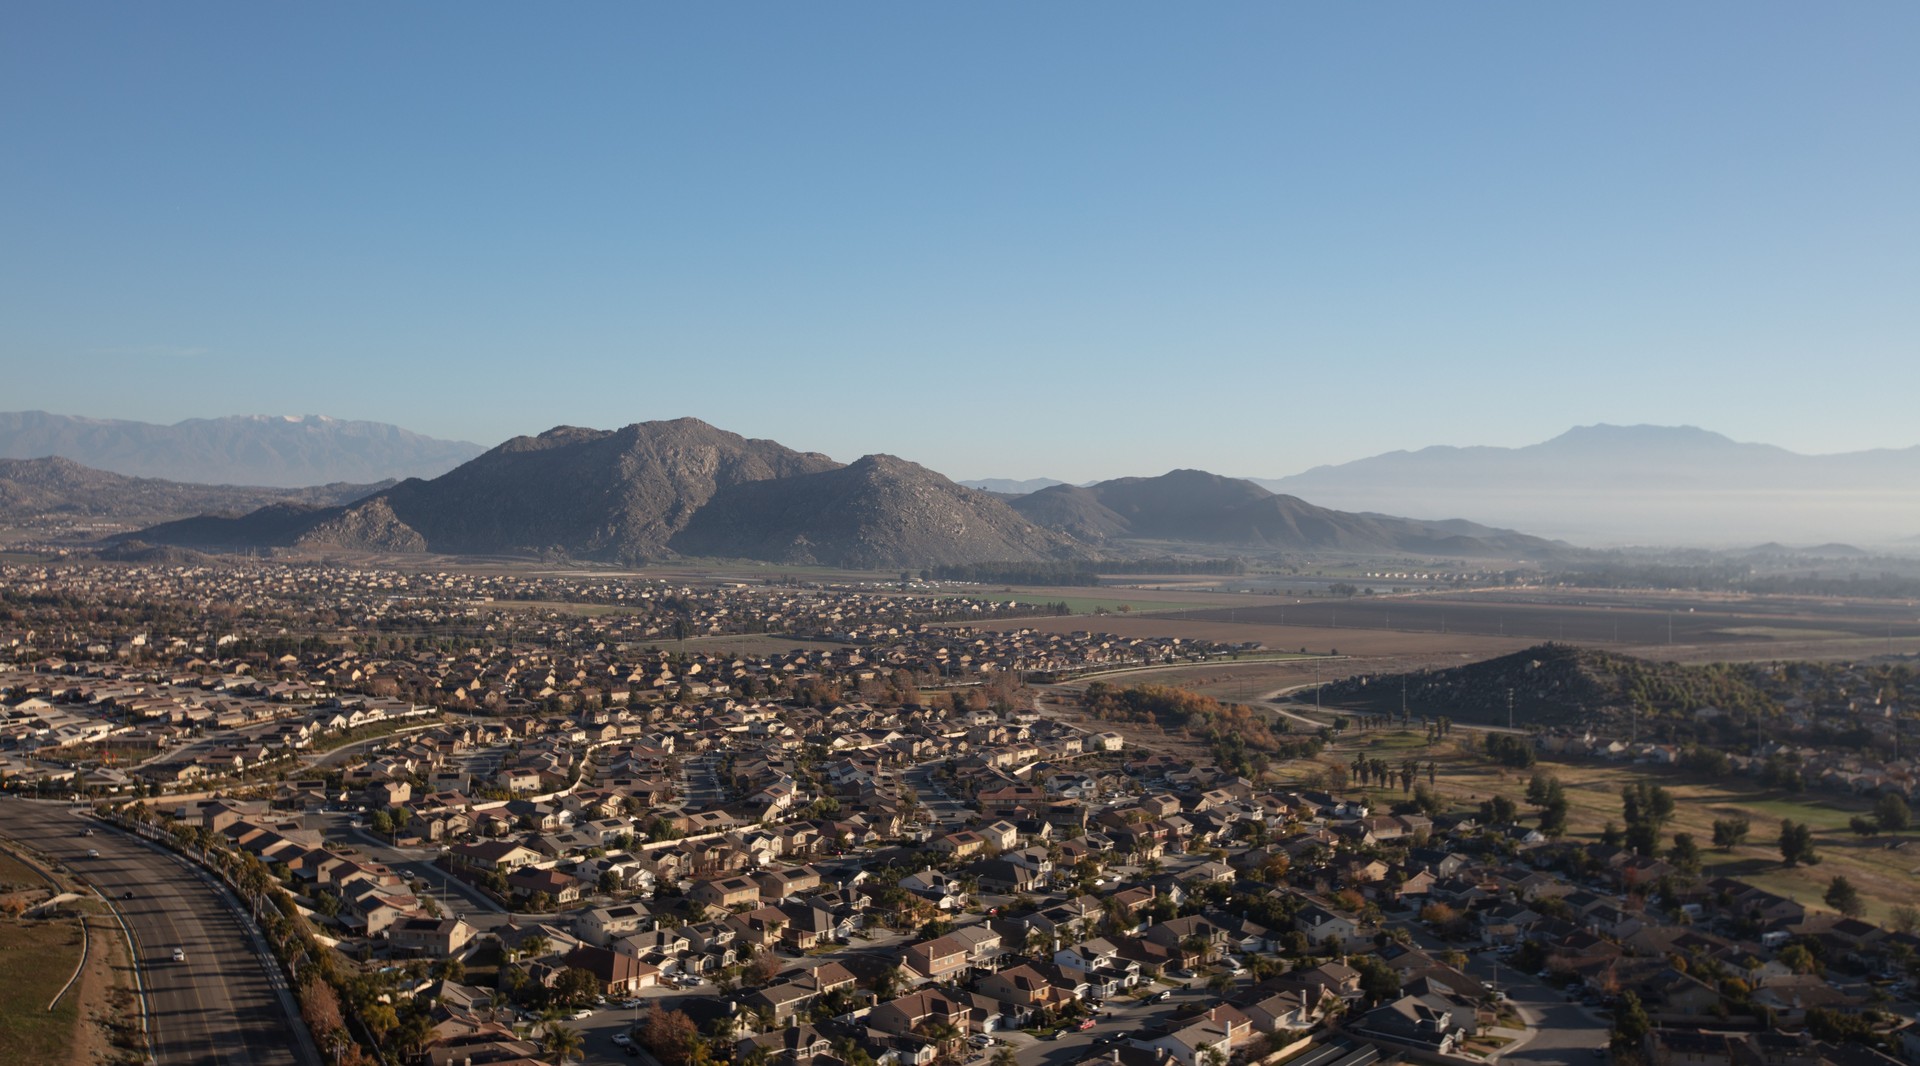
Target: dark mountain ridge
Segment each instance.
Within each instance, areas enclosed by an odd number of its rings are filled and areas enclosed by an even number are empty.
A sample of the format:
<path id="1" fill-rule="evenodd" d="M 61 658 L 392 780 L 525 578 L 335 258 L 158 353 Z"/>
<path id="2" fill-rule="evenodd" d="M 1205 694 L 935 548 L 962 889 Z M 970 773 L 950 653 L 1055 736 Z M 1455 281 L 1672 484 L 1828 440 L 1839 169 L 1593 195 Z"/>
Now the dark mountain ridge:
<path id="1" fill-rule="evenodd" d="M 560 427 L 534 437 L 515 438 L 437 479 L 408 481 L 351 506 L 296 511 L 279 507 L 236 518 L 204 517 L 157 527 L 138 534 L 145 541 L 199 547 L 288 547 L 474 554 L 554 555 L 627 564 L 688 554 L 884 568 L 987 558 L 1025 560 L 1086 557 L 1086 549 L 1068 539 L 1035 527 L 988 494 L 965 489 L 916 464 L 878 455 L 844 467 L 823 455 L 793 451 L 772 441 L 748 439 L 689 418 L 632 425 L 615 431 Z"/>
<path id="2" fill-rule="evenodd" d="M 959 486 L 939 474 L 892 456 L 871 454 L 845 467 L 785 479 L 750 482 L 730 489 L 696 514 L 672 545 L 686 554 L 753 558 L 797 564 L 809 563 L 860 568 L 888 567 L 910 558 L 923 567 L 983 561 L 1085 558 L 1087 549 L 1072 539 L 1035 526 L 991 494 Z"/>

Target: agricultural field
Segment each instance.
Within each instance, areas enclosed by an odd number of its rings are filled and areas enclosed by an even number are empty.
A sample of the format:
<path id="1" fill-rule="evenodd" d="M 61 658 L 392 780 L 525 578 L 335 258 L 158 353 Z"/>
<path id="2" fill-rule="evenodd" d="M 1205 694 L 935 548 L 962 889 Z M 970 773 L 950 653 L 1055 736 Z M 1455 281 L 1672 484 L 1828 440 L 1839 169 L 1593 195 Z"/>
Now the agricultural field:
<path id="1" fill-rule="evenodd" d="M 1452 665 L 1498 656 L 1536 644 L 1538 640 L 1470 634 L 1328 627 L 1294 622 L 1291 607 L 1286 623 L 1258 622 L 1248 617 L 1248 608 L 1234 610 L 1232 621 L 1221 611 L 1188 611 L 1183 613 L 1110 615 L 1091 620 L 1084 617 L 1038 618 L 1020 622 L 1025 627 L 1048 632 L 1099 631 L 1127 637 L 1175 637 L 1231 643 L 1255 641 L 1272 650 L 1321 656 L 1334 655 L 1352 659 L 1440 658 Z M 1377 664 L 1364 671 L 1356 665 L 1347 672 L 1379 672 Z"/>
<path id="2" fill-rule="evenodd" d="M 1181 621 L 1363 632 L 1399 632 L 1411 635 L 1563 642 L 1612 648 L 1654 657 L 1805 657 L 1800 649 L 1833 646 L 1846 655 L 1920 652 L 1920 607 L 1896 601 L 1630 593 L 1566 590 L 1502 590 L 1465 593 L 1307 600 L 1275 605 L 1186 613 Z"/>

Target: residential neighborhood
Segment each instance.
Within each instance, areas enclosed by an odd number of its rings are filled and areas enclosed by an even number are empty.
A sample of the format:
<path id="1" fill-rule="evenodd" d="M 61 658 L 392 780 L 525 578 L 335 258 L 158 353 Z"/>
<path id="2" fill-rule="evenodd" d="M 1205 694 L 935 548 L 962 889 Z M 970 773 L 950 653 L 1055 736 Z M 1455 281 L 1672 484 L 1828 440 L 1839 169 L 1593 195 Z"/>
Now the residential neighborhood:
<path id="1" fill-rule="evenodd" d="M 1682 862 L 1473 814 L 1252 778 L 1225 768 L 1203 746 L 1153 745 L 1026 687 L 1022 676 L 1209 660 L 1248 648 L 927 620 L 911 592 L 674 589 L 713 626 L 746 610 L 839 615 L 813 639 L 748 652 L 650 639 L 634 615 L 521 614 L 457 636 L 287 641 L 270 631 L 298 588 L 365 588 L 366 622 L 510 591 L 505 584 L 406 577 L 389 599 L 368 574 L 316 574 L 268 564 L 252 575 L 175 573 L 181 589 L 250 587 L 258 597 L 227 633 L 126 621 L 79 633 L 29 596 L 0 631 L 0 778 L 12 794 L 84 796 L 106 823 L 181 851 L 277 909 L 263 932 L 284 956 L 328 958 L 300 984 L 310 1022 L 336 1000 L 378 1044 L 408 1063 L 544 1062 L 628 1055 L 657 1062 L 861 1066 L 992 1060 L 997 1066 L 1456 1063 L 1526 1056 L 1701 1066 L 1783 1060 L 1869 1066 L 1916 1054 L 1910 999 L 1916 932 L 1803 905 L 1738 878 L 1692 876 Z M 608 585 L 563 590 L 581 602 L 647 597 Z M 113 589 L 112 575 L 88 578 L 90 595 Z M 518 593 L 561 597 L 551 579 Z"/>

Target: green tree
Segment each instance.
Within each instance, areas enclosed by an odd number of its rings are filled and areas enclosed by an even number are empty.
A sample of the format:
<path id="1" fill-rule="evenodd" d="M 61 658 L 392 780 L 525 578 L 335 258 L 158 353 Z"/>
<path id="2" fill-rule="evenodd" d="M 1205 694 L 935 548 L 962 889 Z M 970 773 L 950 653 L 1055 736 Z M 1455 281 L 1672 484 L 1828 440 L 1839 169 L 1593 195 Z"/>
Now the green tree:
<path id="1" fill-rule="evenodd" d="M 1394 999 L 1399 995 L 1401 984 L 1399 976 L 1388 964 L 1375 955 L 1356 955 L 1349 960 L 1349 965 L 1360 973 L 1360 990 L 1369 1003 L 1378 1004 Z"/>
<path id="2" fill-rule="evenodd" d="M 1784 861 L 1788 866 L 1807 865 L 1816 865 L 1820 860 L 1814 849 L 1811 826 L 1788 819 L 1782 822 L 1778 845 Z"/>
<path id="3" fill-rule="evenodd" d="M 1750 830 L 1750 821 L 1746 818 L 1714 819 L 1712 841 L 1714 846 L 1726 851 L 1745 843 Z"/>
<path id="4" fill-rule="evenodd" d="M 1797 941 L 1786 945 L 1778 952 L 1777 959 L 1782 965 L 1786 965 L 1796 974 L 1811 975 L 1818 974 L 1823 968 L 1819 960 L 1805 944 Z"/>
<path id="5" fill-rule="evenodd" d="M 1875 819 L 1883 832 L 1894 833 L 1906 831 L 1912 823 L 1912 816 L 1910 808 L 1902 796 L 1895 792 L 1889 791 L 1882 794 L 1875 805 Z"/>
<path id="6" fill-rule="evenodd" d="M 1690 877 L 1697 876 L 1701 868 L 1701 856 L 1692 834 L 1682 832 L 1674 834 L 1672 846 L 1666 860 L 1683 875 Z"/>
<path id="7" fill-rule="evenodd" d="M 1615 1050 L 1637 1052 L 1641 1049 L 1644 1039 L 1651 1027 L 1651 1023 L 1637 995 L 1631 991 L 1623 993 L 1621 1005 L 1616 1009 L 1611 1034 L 1611 1045 Z"/>
<path id="8" fill-rule="evenodd" d="M 1866 910 L 1865 904 L 1857 888 L 1842 875 L 1835 875 L 1823 896 L 1825 902 L 1843 915 L 1849 918 L 1860 918 Z"/>
<path id="9" fill-rule="evenodd" d="M 578 1007 L 592 1001 L 603 991 L 599 980 L 593 972 L 580 967 L 567 967 L 557 977 L 554 987 L 555 996 L 567 1004 Z"/>
<path id="10" fill-rule="evenodd" d="M 1517 808 L 1513 801 L 1504 796 L 1496 794 L 1481 804 L 1480 815 L 1482 823 L 1491 826 L 1499 826 L 1511 824 L 1517 816 Z"/>

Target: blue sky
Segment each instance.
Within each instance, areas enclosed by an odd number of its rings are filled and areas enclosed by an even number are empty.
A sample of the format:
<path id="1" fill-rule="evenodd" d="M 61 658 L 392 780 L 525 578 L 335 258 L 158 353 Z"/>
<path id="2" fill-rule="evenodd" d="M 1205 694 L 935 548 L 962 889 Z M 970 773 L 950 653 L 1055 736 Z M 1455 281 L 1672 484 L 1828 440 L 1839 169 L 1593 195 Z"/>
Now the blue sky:
<path id="1" fill-rule="evenodd" d="M 1920 443 L 1909 408 L 1920 382 L 1920 5 L 1905 3 L 1153 5 L 1102 4 L 5 5 L 0 25 L 0 407 L 160 421 L 238 413 L 328 413 L 486 443 L 564 423 L 605 427 L 684 415 L 843 459 L 887 450 L 959 477 L 1047 475 L 1078 480 L 1190 467 L 1266 476 L 1427 443 L 1524 445 L 1587 422 L 1691 424 L 1813 453 Z"/>

